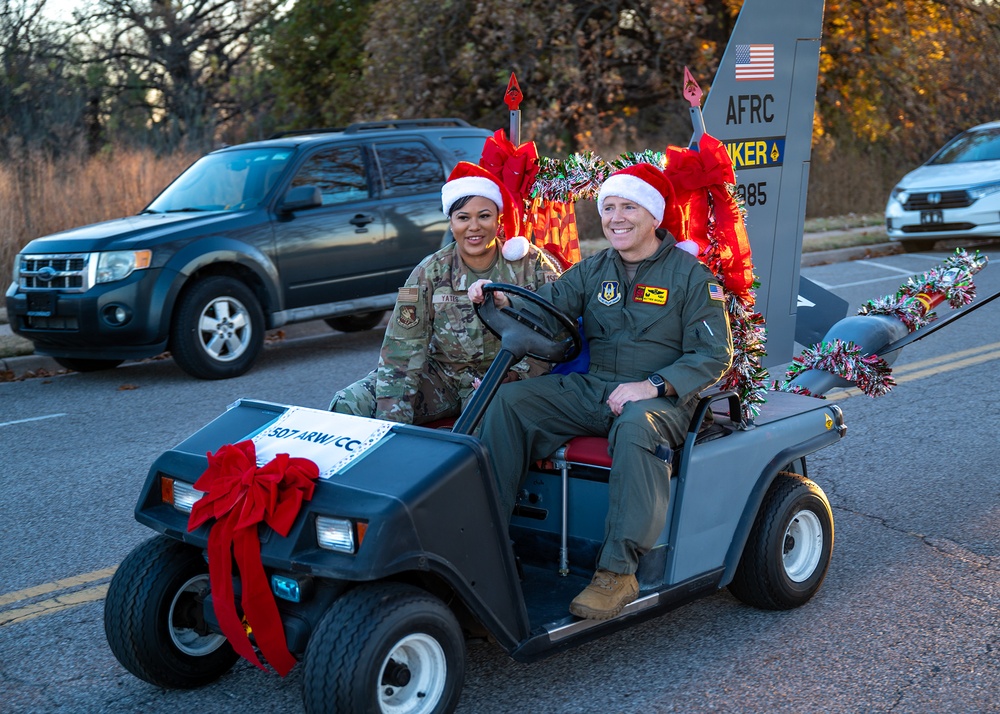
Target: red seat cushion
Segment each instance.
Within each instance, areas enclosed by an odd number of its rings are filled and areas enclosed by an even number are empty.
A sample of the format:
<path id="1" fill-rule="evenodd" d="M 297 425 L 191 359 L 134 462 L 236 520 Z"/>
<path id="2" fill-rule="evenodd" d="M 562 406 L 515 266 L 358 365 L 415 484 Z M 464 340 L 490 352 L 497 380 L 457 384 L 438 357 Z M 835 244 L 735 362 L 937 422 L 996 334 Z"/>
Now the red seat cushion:
<path id="1" fill-rule="evenodd" d="M 611 468 L 611 457 L 608 452 L 609 444 L 607 438 L 601 437 L 581 436 L 570 439 L 567 443 L 565 458 L 568 462 L 597 466 L 607 468 Z"/>

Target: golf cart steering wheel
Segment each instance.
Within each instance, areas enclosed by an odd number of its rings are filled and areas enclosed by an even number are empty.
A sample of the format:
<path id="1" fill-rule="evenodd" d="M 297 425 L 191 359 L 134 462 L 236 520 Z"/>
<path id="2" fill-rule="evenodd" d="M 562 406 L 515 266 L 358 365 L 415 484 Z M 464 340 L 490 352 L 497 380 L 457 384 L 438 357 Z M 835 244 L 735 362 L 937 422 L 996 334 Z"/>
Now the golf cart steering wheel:
<path id="1" fill-rule="evenodd" d="M 501 345 L 519 360 L 527 356 L 550 362 L 567 362 L 579 355 L 582 345 L 577 322 L 566 315 L 548 301 L 531 291 L 516 285 L 501 283 L 490 283 L 482 287 L 485 299 L 481 304 L 473 303 L 476 314 L 488 329 L 501 340 Z M 498 308 L 492 294 L 498 292 L 507 295 L 510 302 L 508 306 Z M 512 295 L 523 300 L 516 308 L 509 299 Z M 530 309 L 539 308 L 542 314 Z"/>

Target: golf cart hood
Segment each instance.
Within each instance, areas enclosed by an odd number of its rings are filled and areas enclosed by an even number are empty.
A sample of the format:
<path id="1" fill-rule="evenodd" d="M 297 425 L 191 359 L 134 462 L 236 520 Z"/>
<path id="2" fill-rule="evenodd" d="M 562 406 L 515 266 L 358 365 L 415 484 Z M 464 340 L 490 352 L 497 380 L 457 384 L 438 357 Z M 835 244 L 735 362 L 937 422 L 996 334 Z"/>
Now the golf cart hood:
<path id="1" fill-rule="evenodd" d="M 312 498 L 303 504 L 287 538 L 260 524 L 261 559 L 265 567 L 354 582 L 395 578 L 404 573 L 428 573 L 444 579 L 459 592 L 467 603 L 481 603 L 509 627 L 520 619 L 512 606 L 521 600 L 511 592 L 519 580 L 506 543 L 497 536 L 506 532 L 506 522 L 499 514 L 493 478 L 484 446 L 476 439 L 441 430 L 393 424 L 384 436 L 343 469 L 318 481 Z M 236 444 L 263 430 L 291 408 L 277 404 L 241 399 L 216 419 L 161 456 L 153 463 L 136 508 L 136 520 L 173 538 L 206 548 L 213 519 L 188 533 L 188 514 L 163 501 L 163 479 L 173 479 L 192 485 L 208 466 L 207 454 L 227 444 Z M 317 515 L 352 521 L 357 545 L 353 554 L 319 547 L 316 532 Z"/>

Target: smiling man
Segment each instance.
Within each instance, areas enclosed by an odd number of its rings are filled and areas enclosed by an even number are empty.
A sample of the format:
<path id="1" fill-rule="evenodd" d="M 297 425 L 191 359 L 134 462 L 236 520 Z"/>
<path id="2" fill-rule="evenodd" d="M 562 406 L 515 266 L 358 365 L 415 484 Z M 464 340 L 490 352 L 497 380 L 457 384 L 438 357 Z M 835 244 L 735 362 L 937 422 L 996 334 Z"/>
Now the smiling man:
<path id="1" fill-rule="evenodd" d="M 717 382 L 732 360 L 732 344 L 722 288 L 707 268 L 694 256 L 677 247 L 677 240 L 662 227 L 666 213 L 676 219 L 673 189 L 665 175 L 651 164 L 638 164 L 613 173 L 602 186 L 597 199 L 604 233 L 611 247 L 575 265 L 554 282 L 539 288 L 538 293 L 571 317 L 583 316 L 583 330 L 590 346 L 590 364 L 587 373 L 552 374 L 524 382 L 503 385 L 485 415 L 479 437 L 488 446 L 504 513 L 513 511 L 518 486 L 532 461 L 548 456 L 573 435 L 607 436 L 610 446 L 609 508 L 603 542 L 592 583 L 569 605 L 572 614 L 593 620 L 613 617 L 638 596 L 636 573 L 639 556 L 651 548 L 664 525 L 669 497 L 670 461 L 657 454 L 658 446 L 680 446 L 697 403 L 699 391 Z M 482 302 L 484 281 L 477 281 L 468 291 L 472 301 Z"/>

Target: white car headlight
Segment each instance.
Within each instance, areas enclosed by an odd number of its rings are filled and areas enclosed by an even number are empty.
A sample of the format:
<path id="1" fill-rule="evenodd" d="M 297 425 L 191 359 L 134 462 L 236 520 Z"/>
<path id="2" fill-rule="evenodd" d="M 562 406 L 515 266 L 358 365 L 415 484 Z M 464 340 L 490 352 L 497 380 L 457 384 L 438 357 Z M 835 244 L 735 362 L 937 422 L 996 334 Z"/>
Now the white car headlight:
<path id="1" fill-rule="evenodd" d="M 891 194 L 891 198 L 897 201 L 902 205 L 904 205 L 908 199 L 909 195 L 908 191 L 897 186 L 892 190 Z"/>
<path id="2" fill-rule="evenodd" d="M 117 251 L 98 253 L 98 259 L 96 277 L 97 284 L 121 280 L 129 276 L 133 271 L 148 268 L 151 261 L 151 250 L 139 250 L 137 251 Z"/>
<path id="3" fill-rule="evenodd" d="M 977 200 L 1000 191 L 1000 182 L 994 182 L 996 183 L 985 184 L 967 189 L 968 194 L 972 200 Z"/>

